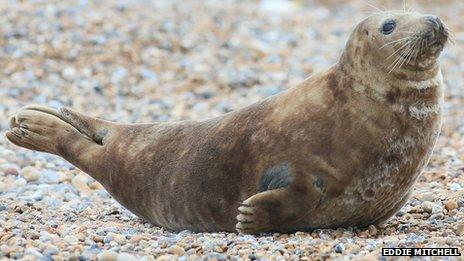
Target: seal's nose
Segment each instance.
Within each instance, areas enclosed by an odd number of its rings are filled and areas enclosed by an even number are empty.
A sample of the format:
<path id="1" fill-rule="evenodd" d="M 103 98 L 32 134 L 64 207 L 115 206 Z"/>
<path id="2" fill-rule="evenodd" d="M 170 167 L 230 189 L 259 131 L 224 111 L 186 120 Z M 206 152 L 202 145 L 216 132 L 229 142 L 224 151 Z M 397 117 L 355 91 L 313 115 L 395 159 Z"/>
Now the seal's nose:
<path id="1" fill-rule="evenodd" d="M 426 18 L 427 22 L 438 32 L 442 31 L 444 28 L 444 26 L 441 20 L 436 16 L 432 15 L 427 15 Z"/>

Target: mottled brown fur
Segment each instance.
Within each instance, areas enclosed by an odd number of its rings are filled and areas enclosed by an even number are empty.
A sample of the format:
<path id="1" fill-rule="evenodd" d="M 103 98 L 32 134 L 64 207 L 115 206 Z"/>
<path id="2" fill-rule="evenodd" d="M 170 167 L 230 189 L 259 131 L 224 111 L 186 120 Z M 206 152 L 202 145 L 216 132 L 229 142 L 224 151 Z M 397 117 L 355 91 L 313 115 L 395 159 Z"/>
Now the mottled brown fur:
<path id="1" fill-rule="evenodd" d="M 88 117 L 64 108 L 60 111 L 38 106 L 27 107 L 19 111 L 11 120 L 11 131 L 7 132 L 8 139 L 19 146 L 60 155 L 95 178 L 123 205 L 138 215 L 160 226 L 175 230 L 189 229 L 196 231 L 238 231 L 250 233 L 347 226 L 363 226 L 384 221 L 396 212 L 408 198 L 410 188 L 427 163 L 440 130 L 442 91 L 441 73 L 436 62 L 437 53 L 422 56 L 436 61 L 428 68 L 407 64 L 388 74 L 388 58 L 395 50 L 394 45 L 384 49 L 378 47 L 405 35 L 383 36 L 378 32 L 383 20 L 393 17 L 398 20 L 398 25 L 419 31 L 429 28 L 422 15 L 408 13 L 385 13 L 369 17 L 355 29 L 339 62 L 326 72 L 313 76 L 294 88 L 245 108 L 206 121 L 145 124 L 117 124 Z M 279 173 L 289 176 L 274 182 L 279 186 L 260 192 L 264 180 L 271 184 Z M 277 169 L 285 164 L 285 171 L 268 173 L 270 169 Z"/>

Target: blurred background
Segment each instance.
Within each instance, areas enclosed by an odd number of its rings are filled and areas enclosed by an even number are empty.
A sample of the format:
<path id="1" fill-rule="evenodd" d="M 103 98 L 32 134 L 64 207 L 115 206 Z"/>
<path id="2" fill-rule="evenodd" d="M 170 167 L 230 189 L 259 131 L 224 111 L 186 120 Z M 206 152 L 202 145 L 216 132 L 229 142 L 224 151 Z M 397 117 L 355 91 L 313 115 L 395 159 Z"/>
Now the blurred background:
<path id="1" fill-rule="evenodd" d="M 253 259 L 270 255 L 296 259 L 304 257 L 320 258 L 373 255 L 377 259 L 381 247 L 453 246 L 463 248 L 464 239 L 464 0 L 384 0 L 260 0 L 119 0 L 32 0 L 28 1 L 0 0 L 0 258 L 50 257 L 92 259 L 108 250 L 119 253 L 126 252 L 159 256 L 167 253 L 174 254 L 202 255 L 214 253 Z M 314 73 L 326 70 L 337 61 L 352 29 L 364 18 L 380 10 L 401 9 L 405 7 L 414 11 L 438 15 L 453 31 L 456 44 L 446 47 L 441 59 L 446 88 L 445 113 L 443 131 L 429 166 L 416 185 L 413 196 L 402 210 L 383 227 L 371 227 L 367 230 L 355 229 L 323 230 L 286 236 L 274 235 L 258 237 L 219 233 L 214 234 L 170 233 L 143 222 L 117 204 L 98 183 L 58 157 L 21 149 L 7 142 L 3 132 L 8 129 L 7 118 L 23 106 L 34 103 L 56 107 L 67 106 L 89 115 L 122 122 L 143 122 L 205 119 L 237 109 L 293 86 Z M 134 260 L 126 256 L 122 260 Z"/>
<path id="2" fill-rule="evenodd" d="M 0 5 L 0 118 L 4 129 L 6 116 L 25 104 L 36 103 L 57 106 L 64 105 L 112 120 L 133 122 L 138 121 L 197 119 L 218 115 L 243 106 L 294 85 L 314 72 L 324 70 L 336 62 L 351 30 L 358 22 L 378 9 L 403 9 L 404 1 L 345 0 L 297 1 L 275 0 L 249 1 L 92 1 L 88 0 L 74 1 L 21 1 L 1 0 Z M 408 1 L 404 4 L 412 10 L 439 15 L 454 31 L 457 45 L 448 47 L 443 56 L 445 78 L 450 89 L 446 95 L 462 95 L 464 65 L 461 59 L 464 30 L 462 20 L 464 5 L 462 1 Z"/>

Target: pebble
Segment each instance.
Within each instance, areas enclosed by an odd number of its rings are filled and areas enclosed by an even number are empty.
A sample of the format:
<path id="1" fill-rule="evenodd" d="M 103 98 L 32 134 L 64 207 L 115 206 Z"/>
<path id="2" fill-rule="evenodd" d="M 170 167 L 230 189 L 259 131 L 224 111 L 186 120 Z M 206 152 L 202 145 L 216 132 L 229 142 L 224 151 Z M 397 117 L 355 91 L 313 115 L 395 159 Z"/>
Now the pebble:
<path id="1" fill-rule="evenodd" d="M 59 183 L 61 178 L 61 174 L 55 171 L 47 169 L 43 170 L 45 171 L 42 171 L 41 181 L 48 184 L 55 184 Z"/>
<path id="2" fill-rule="evenodd" d="M 28 183 L 27 182 L 26 180 L 22 178 L 20 178 L 16 179 L 11 185 L 12 185 L 12 188 L 19 188 L 24 186 Z"/>
<path id="3" fill-rule="evenodd" d="M 4 174 L 6 175 L 10 175 L 17 176 L 19 173 L 17 169 L 15 168 L 8 168 L 4 170 Z"/>
<path id="4" fill-rule="evenodd" d="M 434 204 L 432 208 L 432 209 L 431 213 L 434 214 L 439 214 L 440 212 L 440 215 L 443 211 L 443 207 L 437 204 Z"/>
<path id="5" fill-rule="evenodd" d="M 24 252 L 25 255 L 31 255 L 37 258 L 42 258 L 43 256 L 39 251 L 37 248 L 33 248 L 29 247 L 30 248 L 26 248 Z"/>
<path id="6" fill-rule="evenodd" d="M 92 190 L 90 188 L 87 184 L 87 179 L 85 176 L 81 175 L 78 175 L 73 178 L 71 183 L 81 194 L 85 196 L 90 196 L 88 195 L 92 194 Z"/>
<path id="7" fill-rule="evenodd" d="M 450 183 L 450 189 L 453 191 L 458 191 L 462 189 L 462 186 L 460 184 L 456 183 L 452 183 L 451 185 Z"/>
<path id="8" fill-rule="evenodd" d="M 101 253 L 97 256 L 97 259 L 100 261 L 116 261 L 118 257 L 118 253 L 110 251 L 105 251 Z"/>
<path id="9" fill-rule="evenodd" d="M 168 261 L 175 260 L 175 257 L 171 255 L 165 254 L 166 255 L 162 255 L 155 260 L 157 261 Z"/>
<path id="10" fill-rule="evenodd" d="M 125 244 L 127 241 L 126 237 L 120 234 L 111 233 L 108 235 L 111 235 L 113 237 L 114 241 L 121 245 Z"/>
<path id="11" fill-rule="evenodd" d="M 371 236 L 375 236 L 376 235 L 378 231 L 376 227 L 373 225 L 371 225 L 368 227 L 369 233 Z"/>
<path id="12" fill-rule="evenodd" d="M 29 182 L 37 181 L 40 177 L 40 171 L 35 168 L 36 167 L 29 166 L 24 168 L 21 171 L 22 176 Z"/>
<path id="13" fill-rule="evenodd" d="M 458 205 L 456 201 L 452 199 L 448 200 L 445 204 L 445 208 L 449 211 L 451 211 L 458 208 Z"/>
<path id="14" fill-rule="evenodd" d="M 345 247 L 343 243 L 337 243 L 339 244 L 335 245 L 335 252 L 338 253 L 343 253 L 345 249 Z"/>
<path id="15" fill-rule="evenodd" d="M 460 222 L 462 223 L 457 224 L 455 231 L 458 236 L 464 236 L 464 222 Z"/>
<path id="16" fill-rule="evenodd" d="M 179 256 L 181 256 L 185 255 L 185 251 L 184 248 L 181 247 L 177 245 L 175 245 L 173 246 L 168 249 L 168 253 Z"/>
<path id="17" fill-rule="evenodd" d="M 103 242 L 108 244 L 109 243 L 114 240 L 113 236 L 109 235 L 108 235 L 103 238 Z"/>
<path id="18" fill-rule="evenodd" d="M 131 243 L 138 243 L 143 239 L 145 238 L 141 235 L 136 235 L 132 237 L 129 241 Z"/>
<path id="19" fill-rule="evenodd" d="M 140 242 L 139 240 L 139 245 L 144 248 L 146 248 L 151 245 L 150 244 L 149 242 L 145 240 L 141 240 Z"/>
<path id="20" fill-rule="evenodd" d="M 75 236 L 68 235 L 70 236 L 65 236 L 64 239 L 67 243 L 72 245 L 73 244 L 77 244 L 79 241 L 77 237 Z"/>
<path id="21" fill-rule="evenodd" d="M 121 253 L 117 255 L 116 261 L 137 261 L 138 259 L 133 255 L 126 253 Z"/>
<path id="22" fill-rule="evenodd" d="M 435 204 L 429 201 L 426 201 L 422 203 L 422 208 L 425 212 L 432 213 L 432 210 L 435 205 Z"/>
<path id="23" fill-rule="evenodd" d="M 426 193 L 422 193 L 416 196 L 417 199 L 422 202 L 430 201 L 431 202 L 435 201 L 436 197 L 436 195 L 432 192 L 424 192 Z"/>
<path id="24" fill-rule="evenodd" d="M 43 252 L 44 254 L 48 256 L 49 255 L 55 255 L 59 253 L 60 251 L 58 247 L 53 245 L 48 245 L 44 251 Z"/>

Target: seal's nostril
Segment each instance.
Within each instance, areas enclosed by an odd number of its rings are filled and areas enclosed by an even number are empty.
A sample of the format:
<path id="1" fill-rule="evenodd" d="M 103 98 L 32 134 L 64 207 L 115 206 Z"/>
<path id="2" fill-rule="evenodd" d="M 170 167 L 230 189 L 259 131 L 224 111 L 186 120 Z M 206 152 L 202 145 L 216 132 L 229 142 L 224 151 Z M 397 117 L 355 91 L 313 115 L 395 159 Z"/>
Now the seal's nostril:
<path id="1" fill-rule="evenodd" d="M 432 25 L 435 30 L 439 31 L 443 29 L 443 25 L 442 21 L 436 16 L 430 15 L 426 17 L 427 22 Z"/>

